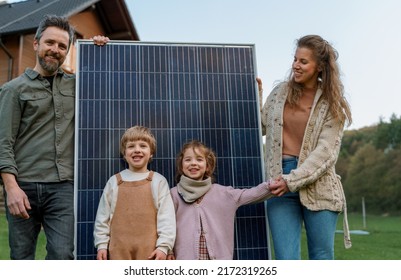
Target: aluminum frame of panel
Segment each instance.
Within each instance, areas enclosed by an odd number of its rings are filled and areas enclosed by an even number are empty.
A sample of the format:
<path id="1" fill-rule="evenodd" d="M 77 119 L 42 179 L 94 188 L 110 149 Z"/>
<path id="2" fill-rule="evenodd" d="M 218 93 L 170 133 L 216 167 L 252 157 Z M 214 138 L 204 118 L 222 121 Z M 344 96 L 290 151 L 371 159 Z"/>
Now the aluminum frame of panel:
<path id="1" fill-rule="evenodd" d="M 260 126 L 259 101 L 256 82 L 256 62 L 254 45 L 215 44 L 169 43 L 110 41 L 106 46 L 98 47 L 88 40 L 78 40 L 77 45 L 76 127 L 75 164 L 76 259 L 95 259 L 96 253 L 93 243 L 93 224 L 102 190 L 109 177 L 127 167 L 119 154 L 119 140 L 126 128 L 137 124 L 149 127 L 157 139 L 157 150 L 149 167 L 165 176 L 169 182 L 171 188 L 174 184 L 175 157 L 184 142 L 193 139 L 199 139 L 212 148 L 217 156 L 216 181 L 221 184 L 238 188 L 248 188 L 256 185 L 264 180 L 263 148 Z M 241 206 L 236 213 L 234 259 L 270 259 L 270 251 L 267 219 L 264 203 Z"/>

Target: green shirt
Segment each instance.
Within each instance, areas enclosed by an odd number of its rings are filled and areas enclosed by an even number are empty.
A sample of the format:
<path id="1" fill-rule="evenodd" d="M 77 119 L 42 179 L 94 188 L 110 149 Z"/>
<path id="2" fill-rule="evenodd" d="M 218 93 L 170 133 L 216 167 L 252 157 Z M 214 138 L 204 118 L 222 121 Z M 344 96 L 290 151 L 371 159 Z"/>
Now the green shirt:
<path id="1" fill-rule="evenodd" d="M 19 181 L 32 182 L 57 182 L 67 180 L 73 180 L 74 146 L 75 85 L 75 75 L 66 74 L 60 70 L 55 77 L 52 85 L 38 73 L 31 69 L 27 69 L 24 74 L 3 85 L 0 89 L 0 172 L 14 174 Z"/>

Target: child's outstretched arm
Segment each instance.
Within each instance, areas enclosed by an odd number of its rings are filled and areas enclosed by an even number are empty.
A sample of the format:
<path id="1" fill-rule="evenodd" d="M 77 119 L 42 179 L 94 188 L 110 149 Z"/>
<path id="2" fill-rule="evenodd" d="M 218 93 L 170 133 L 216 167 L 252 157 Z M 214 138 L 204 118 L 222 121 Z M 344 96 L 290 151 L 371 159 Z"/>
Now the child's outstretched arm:
<path id="1" fill-rule="evenodd" d="M 269 186 L 269 182 L 263 182 L 257 186 L 245 189 L 234 189 L 231 187 L 226 190 L 230 191 L 232 195 L 234 200 L 236 201 L 238 206 L 241 206 L 246 204 L 255 203 L 259 203 L 273 196 L 273 195 L 270 191 Z"/>

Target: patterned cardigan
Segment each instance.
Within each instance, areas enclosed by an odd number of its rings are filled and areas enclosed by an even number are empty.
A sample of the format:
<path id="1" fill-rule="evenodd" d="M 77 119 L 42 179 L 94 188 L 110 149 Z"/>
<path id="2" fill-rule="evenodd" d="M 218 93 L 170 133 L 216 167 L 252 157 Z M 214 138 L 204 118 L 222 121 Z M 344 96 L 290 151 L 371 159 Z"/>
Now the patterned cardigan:
<path id="1" fill-rule="evenodd" d="M 305 131 L 297 168 L 291 171 L 290 174 L 282 175 L 282 142 L 283 112 L 288 93 L 287 87 L 287 83 L 283 82 L 274 88 L 268 97 L 261 111 L 262 132 L 266 137 L 265 163 L 266 169 L 266 178 L 275 178 L 281 175 L 286 182 L 291 192 L 299 192 L 301 204 L 312 211 L 325 210 L 329 210 L 339 212 L 344 211 L 344 243 L 346 248 L 351 247 L 347 218 L 346 203 L 344 192 L 340 179 L 335 170 L 335 164 L 337 160 L 340 148 L 344 125 L 337 120 L 332 118 L 327 100 L 322 98 L 322 90 L 318 89 L 314 101 L 311 113 Z"/>

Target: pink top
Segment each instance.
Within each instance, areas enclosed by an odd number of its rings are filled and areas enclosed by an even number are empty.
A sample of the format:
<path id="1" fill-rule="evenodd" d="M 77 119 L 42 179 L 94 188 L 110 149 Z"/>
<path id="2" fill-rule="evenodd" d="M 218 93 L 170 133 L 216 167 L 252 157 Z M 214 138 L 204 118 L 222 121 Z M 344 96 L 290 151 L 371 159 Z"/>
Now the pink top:
<path id="1" fill-rule="evenodd" d="M 268 184 L 265 182 L 256 187 L 245 189 L 236 189 L 216 184 L 212 184 L 211 188 L 204 196 L 202 200 L 199 204 L 195 202 L 190 204 L 185 202 L 180 196 L 177 191 L 177 187 L 171 188 L 171 193 L 176 212 L 176 222 L 177 226 L 176 239 L 174 247 L 174 253 L 177 260 L 197 260 L 199 257 L 199 243 L 201 231 L 201 227 L 200 220 L 202 219 L 203 229 L 207 244 L 208 251 L 211 259 L 229 260 L 233 258 L 234 242 L 234 220 L 237 209 L 241 206 L 250 203 L 263 201 L 271 196 L 268 188 Z"/>

